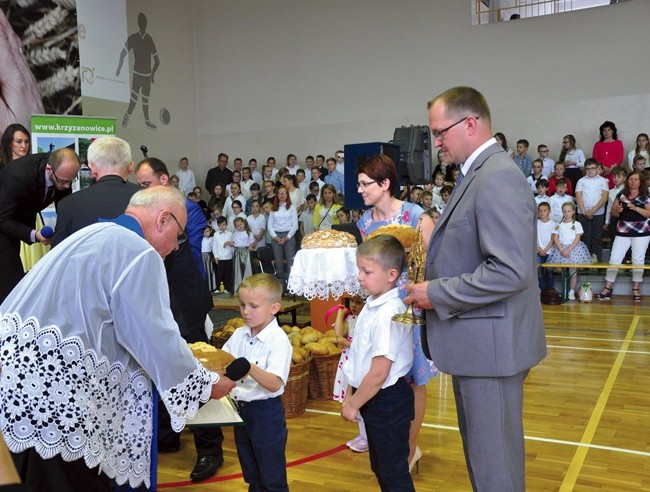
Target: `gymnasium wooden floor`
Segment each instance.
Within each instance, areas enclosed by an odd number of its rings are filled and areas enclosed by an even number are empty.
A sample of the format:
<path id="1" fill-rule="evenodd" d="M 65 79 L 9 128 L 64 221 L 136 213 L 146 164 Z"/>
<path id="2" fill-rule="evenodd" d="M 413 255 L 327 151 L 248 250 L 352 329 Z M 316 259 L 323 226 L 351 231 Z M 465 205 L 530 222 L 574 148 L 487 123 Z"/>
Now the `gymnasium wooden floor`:
<path id="1" fill-rule="evenodd" d="M 573 302 L 560 306 L 543 306 L 549 355 L 541 364 L 532 370 L 526 382 L 524 417 L 526 447 L 527 491 L 650 491 L 650 305 L 634 305 L 630 299 L 617 298 L 607 303 L 581 304 Z M 287 454 L 289 484 L 292 491 L 349 491 L 362 492 L 379 490 L 369 466 L 368 455 L 350 452 L 342 443 L 356 435 L 357 428 L 340 420 L 337 403 L 328 401 L 309 401 L 305 415 L 288 420 L 289 435 Z M 412 472 L 417 491 L 470 491 L 457 425 L 451 379 L 444 375 L 431 380 L 428 386 L 428 408 L 419 441 L 423 454 L 418 473 Z M 159 488 L 181 491 L 242 491 L 247 489 L 241 477 L 231 429 L 225 429 L 224 453 L 226 462 L 215 478 L 200 484 L 192 484 L 187 479 L 196 459 L 191 433 L 184 431 L 181 452 L 159 456 Z"/>

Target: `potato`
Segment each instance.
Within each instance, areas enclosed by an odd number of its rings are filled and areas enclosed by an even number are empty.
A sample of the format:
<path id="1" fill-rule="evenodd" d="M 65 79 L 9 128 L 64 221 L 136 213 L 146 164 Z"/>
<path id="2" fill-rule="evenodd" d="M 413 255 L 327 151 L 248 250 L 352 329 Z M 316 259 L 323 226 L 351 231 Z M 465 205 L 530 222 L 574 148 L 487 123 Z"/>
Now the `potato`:
<path id="1" fill-rule="evenodd" d="M 334 329 L 331 329 L 323 333 L 323 336 L 326 337 L 336 337 L 336 334 Z"/>
<path id="2" fill-rule="evenodd" d="M 230 324 L 234 328 L 238 328 L 245 325 L 245 323 L 244 319 L 240 317 L 235 317 L 237 318 L 233 318 L 227 323 Z"/>
<path id="3" fill-rule="evenodd" d="M 342 348 L 333 345 L 329 345 L 328 347 L 329 353 L 328 355 L 340 355 L 342 352 Z"/>
<path id="4" fill-rule="evenodd" d="M 300 328 L 296 326 L 295 326 L 291 328 L 293 333 L 294 332 L 296 333 L 300 332 Z"/>
<path id="5" fill-rule="evenodd" d="M 301 341 L 301 337 L 298 333 L 297 335 L 293 337 L 290 341 L 292 346 L 296 347 L 300 347 L 302 345 Z"/>
<path id="6" fill-rule="evenodd" d="M 297 347 L 294 347 L 292 351 L 292 362 L 296 364 L 298 364 L 304 362 L 304 358 L 300 351 Z"/>
<path id="7" fill-rule="evenodd" d="M 306 350 L 302 347 L 297 347 L 300 352 L 301 356 L 302 354 L 303 359 L 307 359 L 307 358 L 309 355 L 308 351 Z"/>
<path id="8" fill-rule="evenodd" d="M 290 326 L 286 324 L 285 325 L 281 325 L 283 326 L 281 327 L 286 334 L 288 334 L 292 332 L 291 326 Z"/>
<path id="9" fill-rule="evenodd" d="M 313 342 L 305 345 L 304 348 L 312 354 L 312 355 L 317 356 L 321 356 L 328 355 L 329 351 L 327 347 L 323 345 Z"/>
<path id="10" fill-rule="evenodd" d="M 312 342 L 317 342 L 318 338 L 316 334 L 314 333 L 308 332 L 310 333 L 303 334 L 301 337 L 301 342 L 304 346 L 305 345 Z"/>
<path id="11" fill-rule="evenodd" d="M 329 337 L 323 336 L 322 338 L 318 340 L 318 343 L 329 345 L 336 345 L 337 337 Z"/>

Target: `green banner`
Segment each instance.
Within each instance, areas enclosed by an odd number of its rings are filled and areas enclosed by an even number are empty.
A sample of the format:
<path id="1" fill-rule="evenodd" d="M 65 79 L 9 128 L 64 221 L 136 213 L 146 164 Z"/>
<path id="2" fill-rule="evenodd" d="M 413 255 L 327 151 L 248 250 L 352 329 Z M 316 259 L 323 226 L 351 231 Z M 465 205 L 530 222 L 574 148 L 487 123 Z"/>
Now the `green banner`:
<path id="1" fill-rule="evenodd" d="M 82 136 L 87 137 L 107 135 L 116 135 L 116 119 L 112 118 L 73 116 L 49 115 L 33 115 L 31 118 L 31 130 L 32 134 L 51 134 Z"/>

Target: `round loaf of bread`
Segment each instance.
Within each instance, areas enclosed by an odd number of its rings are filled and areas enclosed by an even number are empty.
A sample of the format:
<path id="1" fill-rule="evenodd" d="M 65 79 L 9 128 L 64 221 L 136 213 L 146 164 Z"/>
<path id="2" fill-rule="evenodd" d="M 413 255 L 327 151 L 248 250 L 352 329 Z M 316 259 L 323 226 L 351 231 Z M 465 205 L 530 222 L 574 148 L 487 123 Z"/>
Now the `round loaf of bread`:
<path id="1" fill-rule="evenodd" d="M 389 224 L 380 227 L 366 236 L 366 240 L 381 234 L 387 234 L 392 236 L 399 240 L 402 245 L 405 249 L 411 248 L 417 237 L 417 230 L 411 226 L 407 225 L 393 224 Z"/>
<path id="2" fill-rule="evenodd" d="M 189 343 L 188 345 L 193 354 L 205 368 L 223 375 L 226 367 L 236 358 L 231 354 L 204 342 Z"/>
<path id="3" fill-rule="evenodd" d="M 349 247 L 356 248 L 357 244 L 354 236 L 346 232 L 334 230 L 317 230 L 304 237 L 301 244 L 302 249 L 331 248 L 344 248 Z"/>

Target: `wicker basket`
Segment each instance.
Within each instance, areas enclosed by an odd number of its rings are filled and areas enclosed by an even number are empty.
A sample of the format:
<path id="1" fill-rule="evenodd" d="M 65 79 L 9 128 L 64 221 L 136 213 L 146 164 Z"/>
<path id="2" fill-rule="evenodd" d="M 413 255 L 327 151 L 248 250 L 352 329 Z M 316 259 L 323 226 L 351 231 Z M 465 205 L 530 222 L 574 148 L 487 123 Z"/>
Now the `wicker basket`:
<path id="1" fill-rule="evenodd" d="M 327 400 L 332 399 L 337 368 L 340 358 L 340 354 L 323 356 L 313 356 L 309 376 L 309 398 L 315 400 Z"/>
<path id="2" fill-rule="evenodd" d="M 285 386 L 285 390 L 281 397 L 285 412 L 285 417 L 290 418 L 300 416 L 305 412 L 308 392 L 308 384 L 310 369 L 310 361 L 309 359 L 302 363 L 292 365 L 290 369 L 288 378 Z"/>

